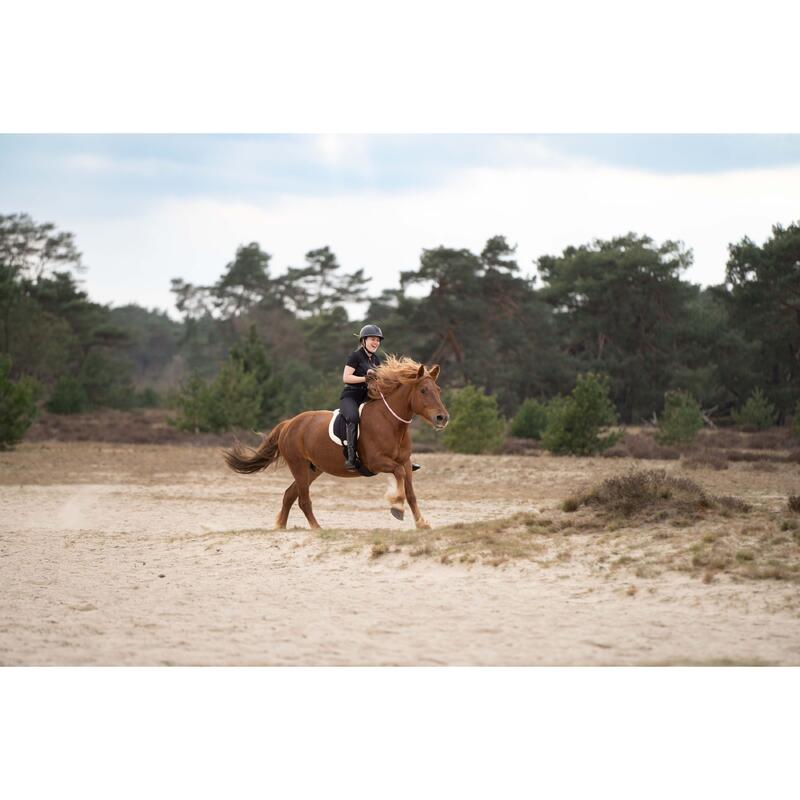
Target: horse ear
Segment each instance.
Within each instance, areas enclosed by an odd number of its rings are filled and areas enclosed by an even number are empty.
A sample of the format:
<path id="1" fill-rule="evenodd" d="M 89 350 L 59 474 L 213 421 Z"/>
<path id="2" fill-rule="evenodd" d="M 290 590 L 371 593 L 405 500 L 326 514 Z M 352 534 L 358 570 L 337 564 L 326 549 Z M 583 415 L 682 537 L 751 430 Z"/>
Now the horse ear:
<path id="1" fill-rule="evenodd" d="M 419 380 L 423 377 L 425 373 L 425 369 L 424 365 L 420 365 L 417 375 L 417 379 Z"/>
<path id="2" fill-rule="evenodd" d="M 440 370 L 440 366 L 437 364 L 429 369 L 429 376 L 435 381 L 437 380 Z"/>

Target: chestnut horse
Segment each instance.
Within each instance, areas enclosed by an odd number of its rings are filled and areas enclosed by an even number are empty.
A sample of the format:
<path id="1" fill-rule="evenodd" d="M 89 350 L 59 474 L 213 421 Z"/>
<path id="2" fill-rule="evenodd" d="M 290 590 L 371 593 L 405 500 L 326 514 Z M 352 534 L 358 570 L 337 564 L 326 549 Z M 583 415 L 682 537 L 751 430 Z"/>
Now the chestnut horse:
<path id="1" fill-rule="evenodd" d="M 369 399 L 362 411 L 357 447 L 362 464 L 373 473 L 387 473 L 393 477 L 387 497 L 392 514 L 399 519 L 403 518 L 405 500 L 412 511 L 417 528 L 429 528 L 418 507 L 412 481 L 410 421 L 418 414 L 437 430 L 443 430 L 449 420 L 436 380 L 439 373 L 439 365 L 428 368 L 409 358 L 389 356 L 377 370 L 377 376 L 368 383 Z M 285 530 L 290 510 L 296 499 L 312 528 L 321 528 L 313 513 L 309 492 L 309 485 L 323 473 L 345 478 L 361 477 L 359 473 L 345 470 L 343 448 L 330 439 L 328 431 L 332 411 L 308 411 L 279 423 L 265 436 L 255 450 L 238 444 L 223 453 L 228 466 L 239 473 L 255 473 L 280 460 L 285 461 L 295 479 L 284 494 L 282 507 L 276 518 L 276 528 Z"/>

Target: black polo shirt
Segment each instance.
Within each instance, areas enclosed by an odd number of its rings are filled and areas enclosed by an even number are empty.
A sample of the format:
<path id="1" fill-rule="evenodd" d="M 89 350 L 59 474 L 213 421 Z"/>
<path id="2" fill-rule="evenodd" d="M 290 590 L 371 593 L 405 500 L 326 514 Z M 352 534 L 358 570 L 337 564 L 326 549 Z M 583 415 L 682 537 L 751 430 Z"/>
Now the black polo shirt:
<path id="1" fill-rule="evenodd" d="M 369 369 L 376 369 L 381 363 L 380 358 L 376 355 L 370 356 L 362 346 L 351 353 L 346 362 L 346 366 L 351 366 L 354 370 L 354 375 L 360 377 L 365 377 Z M 356 398 L 360 403 L 367 399 L 368 388 L 366 383 L 360 383 L 358 384 L 345 384 L 341 396 L 348 396 Z"/>

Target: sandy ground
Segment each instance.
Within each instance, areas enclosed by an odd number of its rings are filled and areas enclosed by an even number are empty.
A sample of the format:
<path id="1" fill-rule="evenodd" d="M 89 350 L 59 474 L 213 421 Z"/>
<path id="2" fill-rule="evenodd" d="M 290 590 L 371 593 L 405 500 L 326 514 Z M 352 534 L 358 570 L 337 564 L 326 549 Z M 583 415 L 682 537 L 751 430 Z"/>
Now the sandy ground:
<path id="1" fill-rule="evenodd" d="M 223 469 L 218 449 L 169 446 L 36 442 L 0 455 L 0 663 L 7 665 L 483 665 L 800 664 L 800 600 L 797 583 L 773 580 L 737 581 L 724 578 L 709 584 L 681 572 L 667 571 L 647 579 L 619 570 L 600 575 L 589 549 L 563 561 L 512 561 L 499 566 L 450 564 L 411 555 L 407 548 L 374 559 L 361 534 L 377 529 L 413 530 L 410 513 L 402 523 L 391 518 L 384 498 L 385 478 L 342 480 L 324 476 L 311 487 L 315 513 L 322 524 L 340 532 L 310 533 L 300 510 L 293 508 L 287 532 L 270 530 L 289 476 L 285 470 L 244 477 Z M 479 457 L 427 454 L 415 481 L 422 512 L 434 526 L 500 518 L 520 510 L 557 514 L 563 498 L 629 466 L 625 460 L 506 456 Z M 723 472 L 681 473 L 678 462 L 647 463 L 694 478 L 712 491 L 739 496 L 765 509 L 777 508 L 800 487 L 800 466 L 786 464 L 776 473 L 758 473 L 740 463 Z"/>

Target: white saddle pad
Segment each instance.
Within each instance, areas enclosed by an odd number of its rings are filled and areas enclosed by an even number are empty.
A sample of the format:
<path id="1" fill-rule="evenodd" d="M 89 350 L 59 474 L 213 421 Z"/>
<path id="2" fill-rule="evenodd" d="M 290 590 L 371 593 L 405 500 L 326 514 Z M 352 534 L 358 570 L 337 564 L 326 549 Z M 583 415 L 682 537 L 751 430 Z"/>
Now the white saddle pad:
<path id="1" fill-rule="evenodd" d="M 328 430 L 330 439 L 335 443 L 341 446 L 346 446 L 347 441 L 337 437 L 334 433 L 334 425 L 336 420 L 340 413 L 339 408 L 331 412 L 332 416 L 329 425 Z M 362 403 L 359 407 L 359 419 L 366 403 Z"/>

